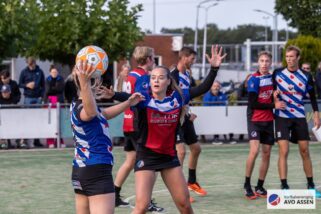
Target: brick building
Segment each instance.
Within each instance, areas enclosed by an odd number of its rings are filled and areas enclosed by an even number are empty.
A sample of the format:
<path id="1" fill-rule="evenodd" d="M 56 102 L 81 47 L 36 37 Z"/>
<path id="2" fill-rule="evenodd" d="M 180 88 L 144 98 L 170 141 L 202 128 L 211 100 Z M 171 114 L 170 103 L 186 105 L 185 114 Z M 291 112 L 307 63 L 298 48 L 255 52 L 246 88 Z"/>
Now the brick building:
<path id="1" fill-rule="evenodd" d="M 148 34 L 144 36 L 143 40 L 137 43 L 137 46 L 148 46 L 154 48 L 155 54 L 155 62 L 157 65 L 161 65 L 169 67 L 176 64 L 178 60 L 178 52 L 183 46 L 183 34 Z M 118 72 L 114 72 L 115 77 L 120 71 L 123 64 L 128 63 L 125 61 L 122 61 L 118 62 L 116 67 Z M 132 68 L 136 67 L 137 65 L 135 61 L 131 58 L 129 62 Z"/>

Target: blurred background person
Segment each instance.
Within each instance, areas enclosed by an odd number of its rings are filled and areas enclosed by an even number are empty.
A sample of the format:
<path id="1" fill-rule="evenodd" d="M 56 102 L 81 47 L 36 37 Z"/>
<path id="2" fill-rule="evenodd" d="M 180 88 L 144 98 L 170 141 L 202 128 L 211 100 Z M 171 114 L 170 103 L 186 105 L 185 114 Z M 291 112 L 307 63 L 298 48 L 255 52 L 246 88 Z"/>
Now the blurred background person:
<path id="1" fill-rule="evenodd" d="M 59 74 L 58 69 L 54 66 L 56 65 L 51 65 L 49 71 L 49 75 L 46 79 L 45 84 L 45 91 L 44 102 L 46 103 L 50 103 L 52 108 L 56 108 L 57 104 L 57 102 L 62 103 L 64 103 L 64 87 L 65 83 L 64 82 L 64 78 L 60 75 Z M 56 139 L 52 138 L 48 138 L 50 139 L 47 139 L 47 144 L 48 148 L 53 148 L 57 145 Z M 65 145 L 63 141 L 63 139 L 61 139 L 61 147 L 65 147 Z"/>
<path id="2" fill-rule="evenodd" d="M 0 104 L 18 104 L 21 98 L 21 93 L 18 85 L 16 81 L 12 80 L 11 77 L 9 70 L 5 69 L 0 72 L 0 85 L 1 93 L 0 100 Z M 9 140 L 4 144 L 4 148 L 13 148 L 14 146 L 12 145 L 10 140 Z M 17 140 L 17 147 L 20 147 L 20 140 Z M 5 86 L 3 89 L 1 88 L 4 86 Z"/>
<path id="3" fill-rule="evenodd" d="M 131 86 L 128 86 L 127 78 L 131 68 L 130 67 L 128 64 L 124 64 L 123 66 L 122 64 L 121 70 L 116 80 L 115 81 L 114 87 L 114 91 L 120 92 L 124 92 L 128 91 L 126 88 Z M 119 145 L 123 143 L 124 141 L 124 137 L 115 137 L 113 138 L 113 142 L 115 145 Z"/>
<path id="4" fill-rule="evenodd" d="M 24 89 L 24 105 L 40 104 L 42 103 L 42 99 L 44 95 L 45 89 L 45 80 L 44 73 L 40 67 L 36 64 L 36 60 L 32 57 L 28 57 L 26 61 L 27 65 L 27 67 L 22 70 L 19 79 L 19 87 Z M 41 144 L 39 139 L 34 139 L 34 141 L 33 145 L 29 142 L 27 145 L 25 141 L 20 144 L 22 145 L 20 146 L 29 148 L 34 146 L 35 147 L 43 147 L 43 145 Z"/>
<path id="5" fill-rule="evenodd" d="M 228 97 L 224 93 L 220 91 L 221 87 L 221 83 L 218 81 L 214 81 L 214 82 L 212 85 L 210 90 L 204 95 L 203 100 L 204 106 L 226 106 L 228 102 Z M 214 137 L 212 144 L 216 144 L 219 145 L 224 143 L 219 141 L 219 136 L 217 133 Z M 237 142 L 232 138 L 234 137 L 233 133 L 230 133 L 229 136 L 230 144 L 234 144 Z M 224 136 L 224 140 L 227 141 L 227 138 L 225 134 Z"/>
<path id="6" fill-rule="evenodd" d="M 308 72 L 311 72 L 311 64 L 309 62 L 305 62 L 303 63 L 302 64 L 301 69 Z"/>
<path id="7" fill-rule="evenodd" d="M 315 80 L 315 84 L 316 86 L 318 99 L 321 99 L 321 60 L 318 65 L 318 67 L 316 73 Z"/>
<path id="8" fill-rule="evenodd" d="M 125 92 L 126 90 L 127 85 L 126 83 L 127 77 L 129 73 L 131 68 L 130 67 L 128 64 L 124 64 L 123 66 L 122 64 L 122 67 L 117 79 L 115 80 L 114 89 L 115 91 L 120 92 Z"/>
<path id="9" fill-rule="evenodd" d="M 20 100 L 20 95 L 18 100 L 16 95 L 15 97 L 13 92 L 12 94 L 12 90 L 10 85 L 8 84 L 3 84 L 1 87 L 0 101 L 0 105 L 4 105 L 17 104 Z M 13 148 L 13 147 L 10 140 L 4 139 L 0 139 L 0 149 L 4 149 Z M 1 108 L 11 108 L 8 106 L 4 106 L 6 107 L 1 106 Z"/>
<path id="10" fill-rule="evenodd" d="M 16 81 L 12 80 L 10 74 L 9 70 L 5 69 L 0 72 L 0 87 L 1 89 L 2 85 L 9 85 L 10 87 L 11 94 L 10 94 L 12 101 L 13 102 L 9 104 L 18 104 L 21 98 L 21 93 L 18 85 Z"/>

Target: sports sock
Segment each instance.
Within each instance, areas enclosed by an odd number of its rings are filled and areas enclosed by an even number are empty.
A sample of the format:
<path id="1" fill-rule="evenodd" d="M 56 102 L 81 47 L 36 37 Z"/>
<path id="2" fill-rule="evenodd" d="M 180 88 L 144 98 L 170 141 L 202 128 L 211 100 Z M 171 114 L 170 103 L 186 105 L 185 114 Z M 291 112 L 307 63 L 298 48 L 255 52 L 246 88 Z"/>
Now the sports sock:
<path id="1" fill-rule="evenodd" d="M 245 180 L 244 187 L 250 187 L 251 185 L 251 177 L 245 177 Z"/>
<path id="2" fill-rule="evenodd" d="M 189 169 L 188 183 L 192 183 L 190 184 L 196 183 L 196 169 Z"/>
<path id="3" fill-rule="evenodd" d="M 117 197 L 120 195 L 121 187 L 119 187 L 115 185 L 114 185 L 116 198 Z"/>
<path id="4" fill-rule="evenodd" d="M 264 183 L 264 180 L 258 179 L 257 186 L 257 187 L 262 188 Z"/>
<path id="5" fill-rule="evenodd" d="M 314 188 L 315 186 L 314 182 L 313 181 L 313 177 L 307 177 L 308 187 L 310 188 Z"/>

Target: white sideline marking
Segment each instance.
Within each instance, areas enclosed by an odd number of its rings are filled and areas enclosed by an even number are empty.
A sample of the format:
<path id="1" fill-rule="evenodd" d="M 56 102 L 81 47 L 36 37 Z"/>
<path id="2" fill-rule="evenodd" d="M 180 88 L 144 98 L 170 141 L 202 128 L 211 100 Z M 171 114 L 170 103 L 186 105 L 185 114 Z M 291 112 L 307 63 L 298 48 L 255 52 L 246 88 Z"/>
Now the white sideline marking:
<path id="1" fill-rule="evenodd" d="M 224 184 L 224 185 L 222 184 L 206 186 L 202 186 L 205 188 L 209 188 L 222 187 L 226 188 L 227 187 L 239 187 L 241 186 L 242 188 L 243 183 L 241 184 L 228 184 L 230 185 Z M 155 192 L 155 194 L 164 192 L 168 192 L 168 189 L 160 189 L 162 190 L 158 190 L 151 192 L 154 194 Z M 133 195 L 131 196 L 130 196 L 126 198 L 125 199 L 126 202 L 131 202 L 129 201 L 133 199 L 137 196 Z M 306 184 L 306 182 L 291 182 L 291 184 Z M 275 182 L 273 183 L 268 183 L 274 185 L 278 185 L 281 183 L 279 182 Z M 321 187 L 321 185 L 319 185 L 317 186 L 315 187 L 317 188 Z"/>

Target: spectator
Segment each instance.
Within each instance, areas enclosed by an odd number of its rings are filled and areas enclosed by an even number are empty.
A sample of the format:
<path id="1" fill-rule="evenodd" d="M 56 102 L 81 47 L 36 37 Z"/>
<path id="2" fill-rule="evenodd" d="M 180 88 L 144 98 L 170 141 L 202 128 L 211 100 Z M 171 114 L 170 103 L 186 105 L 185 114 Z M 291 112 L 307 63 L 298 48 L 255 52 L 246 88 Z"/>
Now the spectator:
<path id="1" fill-rule="evenodd" d="M 21 72 L 19 80 L 19 87 L 24 89 L 24 104 L 26 105 L 37 104 L 41 104 L 45 89 L 45 80 L 43 71 L 42 71 L 38 65 L 36 65 L 36 60 L 32 57 L 28 57 L 26 61 L 27 65 L 27 67 L 21 71 Z M 39 139 L 35 139 L 34 142 L 34 146 L 37 147 L 43 147 L 43 145 L 41 144 Z M 24 142 L 23 141 L 22 146 L 26 146 Z M 32 147 L 32 145 L 28 145 L 28 147 Z"/>
<path id="2" fill-rule="evenodd" d="M 117 79 L 115 80 L 114 87 L 114 91 L 120 92 L 124 92 L 128 91 L 128 87 L 130 87 L 129 83 L 127 82 L 127 78 L 131 68 L 130 67 L 128 64 L 123 64 L 121 68 L 122 69 L 119 74 Z M 116 145 L 120 145 L 121 144 L 125 141 L 124 137 L 114 137 L 113 139 L 113 143 Z"/>
<path id="3" fill-rule="evenodd" d="M 63 78 L 59 73 L 57 69 L 54 65 L 51 65 L 50 69 L 49 70 L 49 75 L 46 79 L 45 86 L 45 92 L 44 101 L 46 102 L 50 102 L 54 104 L 58 102 L 63 103 L 64 101 L 64 94 L 63 96 L 64 90 L 64 80 Z"/>
<path id="4" fill-rule="evenodd" d="M 321 62 L 320 60 L 318 67 L 317 72 L 316 70 L 316 75 L 315 79 L 317 91 L 318 97 L 318 99 L 321 99 Z"/>
<path id="5" fill-rule="evenodd" d="M 227 105 L 228 98 L 225 94 L 220 91 L 221 87 L 221 85 L 219 81 L 214 81 L 214 82 L 210 90 L 205 94 L 203 98 L 204 106 L 223 106 Z M 223 143 L 219 141 L 219 135 L 214 135 L 214 140 L 212 144 L 214 144 L 218 145 L 223 144 Z M 233 133 L 230 133 L 229 136 L 230 144 L 234 144 L 237 142 L 232 138 L 234 137 Z M 225 134 L 224 137 L 224 138 L 226 142 L 227 138 Z"/>
<path id="6" fill-rule="evenodd" d="M 62 76 L 59 73 L 57 69 L 54 65 L 51 65 L 49 71 L 49 76 L 46 78 L 45 87 L 46 88 L 45 93 L 44 99 L 45 103 L 51 103 L 52 107 L 56 108 L 56 106 L 57 102 L 62 103 L 64 102 L 64 95 L 63 97 L 64 89 L 64 80 Z M 47 139 L 47 144 L 48 148 L 54 148 L 56 143 L 56 139 L 52 138 L 48 138 L 50 139 Z M 61 139 L 61 147 L 65 147 L 65 145 L 63 141 L 63 139 Z"/>
<path id="7" fill-rule="evenodd" d="M 9 71 L 5 69 L 6 70 L 2 70 L 0 74 L 0 87 L 2 87 L 2 85 L 9 85 L 10 87 L 11 94 L 11 98 L 10 98 L 12 102 L 9 104 L 16 104 L 20 101 L 21 95 L 21 91 L 20 93 L 19 87 L 16 81 L 12 80 L 11 81 L 10 73 Z"/>
<path id="8" fill-rule="evenodd" d="M 18 104 L 20 100 L 21 96 L 21 91 L 20 93 L 19 87 L 16 81 L 12 80 L 11 79 L 9 70 L 5 69 L 0 72 L 0 89 L 2 89 L 2 86 L 8 85 L 7 86 L 6 92 L 7 91 L 10 89 L 10 93 L 5 93 L 5 92 L 1 94 L 1 98 L 0 104 Z M 5 145 L 6 148 L 13 148 L 13 147 L 10 140 L 8 140 Z M 20 147 L 20 140 L 17 140 L 17 147 Z"/>
<path id="9" fill-rule="evenodd" d="M 115 85 L 114 87 L 115 91 L 119 92 L 123 92 L 127 91 L 126 89 L 127 85 L 126 83 L 127 77 L 130 71 L 130 66 L 126 64 L 124 64 L 123 66 L 122 64 L 122 69 L 120 73 L 119 74 L 118 78 L 115 81 Z"/>
<path id="10" fill-rule="evenodd" d="M 304 62 L 301 67 L 301 69 L 307 72 L 311 72 L 311 64 L 308 62 Z"/>
<path id="11" fill-rule="evenodd" d="M 3 84 L 1 87 L 0 101 L 0 105 L 3 105 L 16 104 L 17 102 L 15 97 L 13 96 L 12 95 L 12 91 L 10 85 L 6 84 Z M 0 149 L 7 149 L 12 147 L 10 140 L 4 139 L 0 139 Z M 2 106 L 0 107 L 3 108 Z"/>
<path id="12" fill-rule="evenodd" d="M 72 74 L 70 74 L 66 79 L 65 83 L 64 92 L 65 98 L 67 102 L 68 103 L 72 103 L 72 101 L 76 101 L 78 99 L 77 88 L 74 82 Z"/>

